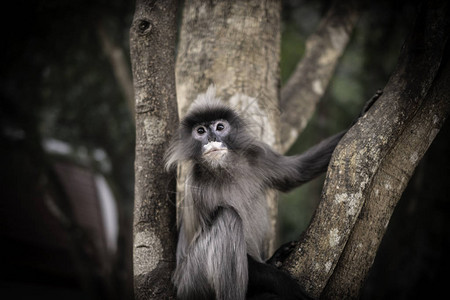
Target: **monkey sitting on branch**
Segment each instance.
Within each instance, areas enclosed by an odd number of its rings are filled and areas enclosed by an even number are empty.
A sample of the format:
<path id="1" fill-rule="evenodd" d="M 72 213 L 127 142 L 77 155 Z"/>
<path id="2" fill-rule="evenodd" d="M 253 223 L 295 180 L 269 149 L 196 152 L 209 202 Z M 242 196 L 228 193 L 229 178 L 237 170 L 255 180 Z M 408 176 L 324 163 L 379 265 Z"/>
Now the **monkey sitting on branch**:
<path id="1" fill-rule="evenodd" d="M 173 278 L 177 291 L 177 299 L 226 299 L 235 300 L 248 298 L 259 299 L 303 299 L 307 297 L 294 279 L 274 266 L 266 263 L 265 242 L 270 228 L 266 197 L 266 190 L 274 189 L 286 192 L 316 177 L 327 169 L 332 153 L 339 141 L 346 131 L 341 132 L 327 139 L 300 155 L 284 156 L 274 151 L 266 144 L 257 140 L 250 134 L 246 123 L 237 112 L 222 103 L 216 98 L 214 87 L 210 87 L 205 94 L 200 94 L 181 123 L 177 134 L 171 143 L 165 157 L 166 169 L 172 169 L 177 163 L 185 161 L 189 163 L 185 188 L 185 196 L 181 204 L 181 213 L 178 224 L 179 234 L 176 257 L 177 265 Z M 364 112 L 371 106 L 365 106 Z"/>

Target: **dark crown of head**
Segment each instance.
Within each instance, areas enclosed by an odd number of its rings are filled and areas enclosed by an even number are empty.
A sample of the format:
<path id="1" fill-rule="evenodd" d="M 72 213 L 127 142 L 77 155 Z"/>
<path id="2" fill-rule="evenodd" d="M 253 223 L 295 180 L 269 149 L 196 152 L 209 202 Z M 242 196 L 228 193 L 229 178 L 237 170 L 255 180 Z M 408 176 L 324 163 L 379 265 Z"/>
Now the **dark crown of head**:
<path id="1" fill-rule="evenodd" d="M 230 108 L 224 105 L 214 105 L 216 106 L 211 106 L 203 108 L 203 109 L 188 113 L 182 121 L 182 125 L 185 127 L 191 128 L 198 124 L 210 123 L 211 122 L 222 119 L 231 122 L 238 118 L 237 114 Z"/>

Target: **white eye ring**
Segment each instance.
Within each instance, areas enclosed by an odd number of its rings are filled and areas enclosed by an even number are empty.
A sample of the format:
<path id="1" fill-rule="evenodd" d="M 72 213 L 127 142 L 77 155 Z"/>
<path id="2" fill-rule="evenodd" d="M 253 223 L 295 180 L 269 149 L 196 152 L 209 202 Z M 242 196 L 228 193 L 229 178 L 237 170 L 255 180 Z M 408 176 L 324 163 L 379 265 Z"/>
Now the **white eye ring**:
<path id="1" fill-rule="evenodd" d="M 222 123 L 218 123 L 216 126 L 216 130 L 219 131 L 221 131 L 225 129 L 225 125 Z"/>
<path id="2" fill-rule="evenodd" d="M 203 127 L 198 127 L 196 130 L 197 134 L 202 135 L 206 132 L 205 128 Z"/>

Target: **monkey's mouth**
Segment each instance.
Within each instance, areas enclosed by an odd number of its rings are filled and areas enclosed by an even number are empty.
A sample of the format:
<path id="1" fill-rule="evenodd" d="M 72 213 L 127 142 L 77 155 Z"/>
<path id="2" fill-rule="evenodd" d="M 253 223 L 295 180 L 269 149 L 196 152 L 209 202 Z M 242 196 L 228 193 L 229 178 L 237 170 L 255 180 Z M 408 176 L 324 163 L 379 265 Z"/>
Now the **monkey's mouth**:
<path id="1" fill-rule="evenodd" d="M 203 146 L 203 151 L 204 149 L 203 155 L 206 155 L 214 153 L 226 152 L 227 150 L 227 148 L 220 142 L 211 142 Z"/>

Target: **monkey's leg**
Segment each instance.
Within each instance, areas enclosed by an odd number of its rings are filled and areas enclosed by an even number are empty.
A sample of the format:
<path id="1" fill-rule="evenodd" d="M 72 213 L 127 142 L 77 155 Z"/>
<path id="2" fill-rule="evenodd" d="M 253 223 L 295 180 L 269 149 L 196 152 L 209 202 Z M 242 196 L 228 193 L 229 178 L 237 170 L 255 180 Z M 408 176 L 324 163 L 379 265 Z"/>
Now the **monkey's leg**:
<path id="1" fill-rule="evenodd" d="M 200 299 L 214 299 L 214 292 L 208 282 L 206 276 L 206 265 L 204 261 L 206 254 L 205 249 L 198 246 L 199 240 L 204 239 L 197 235 L 189 246 L 184 233 L 183 223 L 180 228 L 180 231 L 178 239 L 177 252 L 177 266 L 173 278 L 174 283 L 177 288 L 177 299 L 189 300 Z"/>
<path id="2" fill-rule="evenodd" d="M 216 212 L 210 226 L 199 230 L 197 237 L 193 240 L 187 249 L 186 255 L 177 268 L 175 281 L 178 289 L 178 298 L 183 299 L 210 299 L 212 289 L 216 299 L 231 300 L 245 299 L 248 279 L 247 255 L 246 245 L 243 231 L 242 220 L 233 208 L 228 208 L 220 207 Z"/>
<path id="3" fill-rule="evenodd" d="M 247 252 L 242 221 L 237 212 L 232 208 L 219 207 L 208 234 L 207 256 L 207 268 L 208 278 L 212 280 L 212 284 L 216 293 L 216 299 L 245 299 L 248 279 Z"/>

